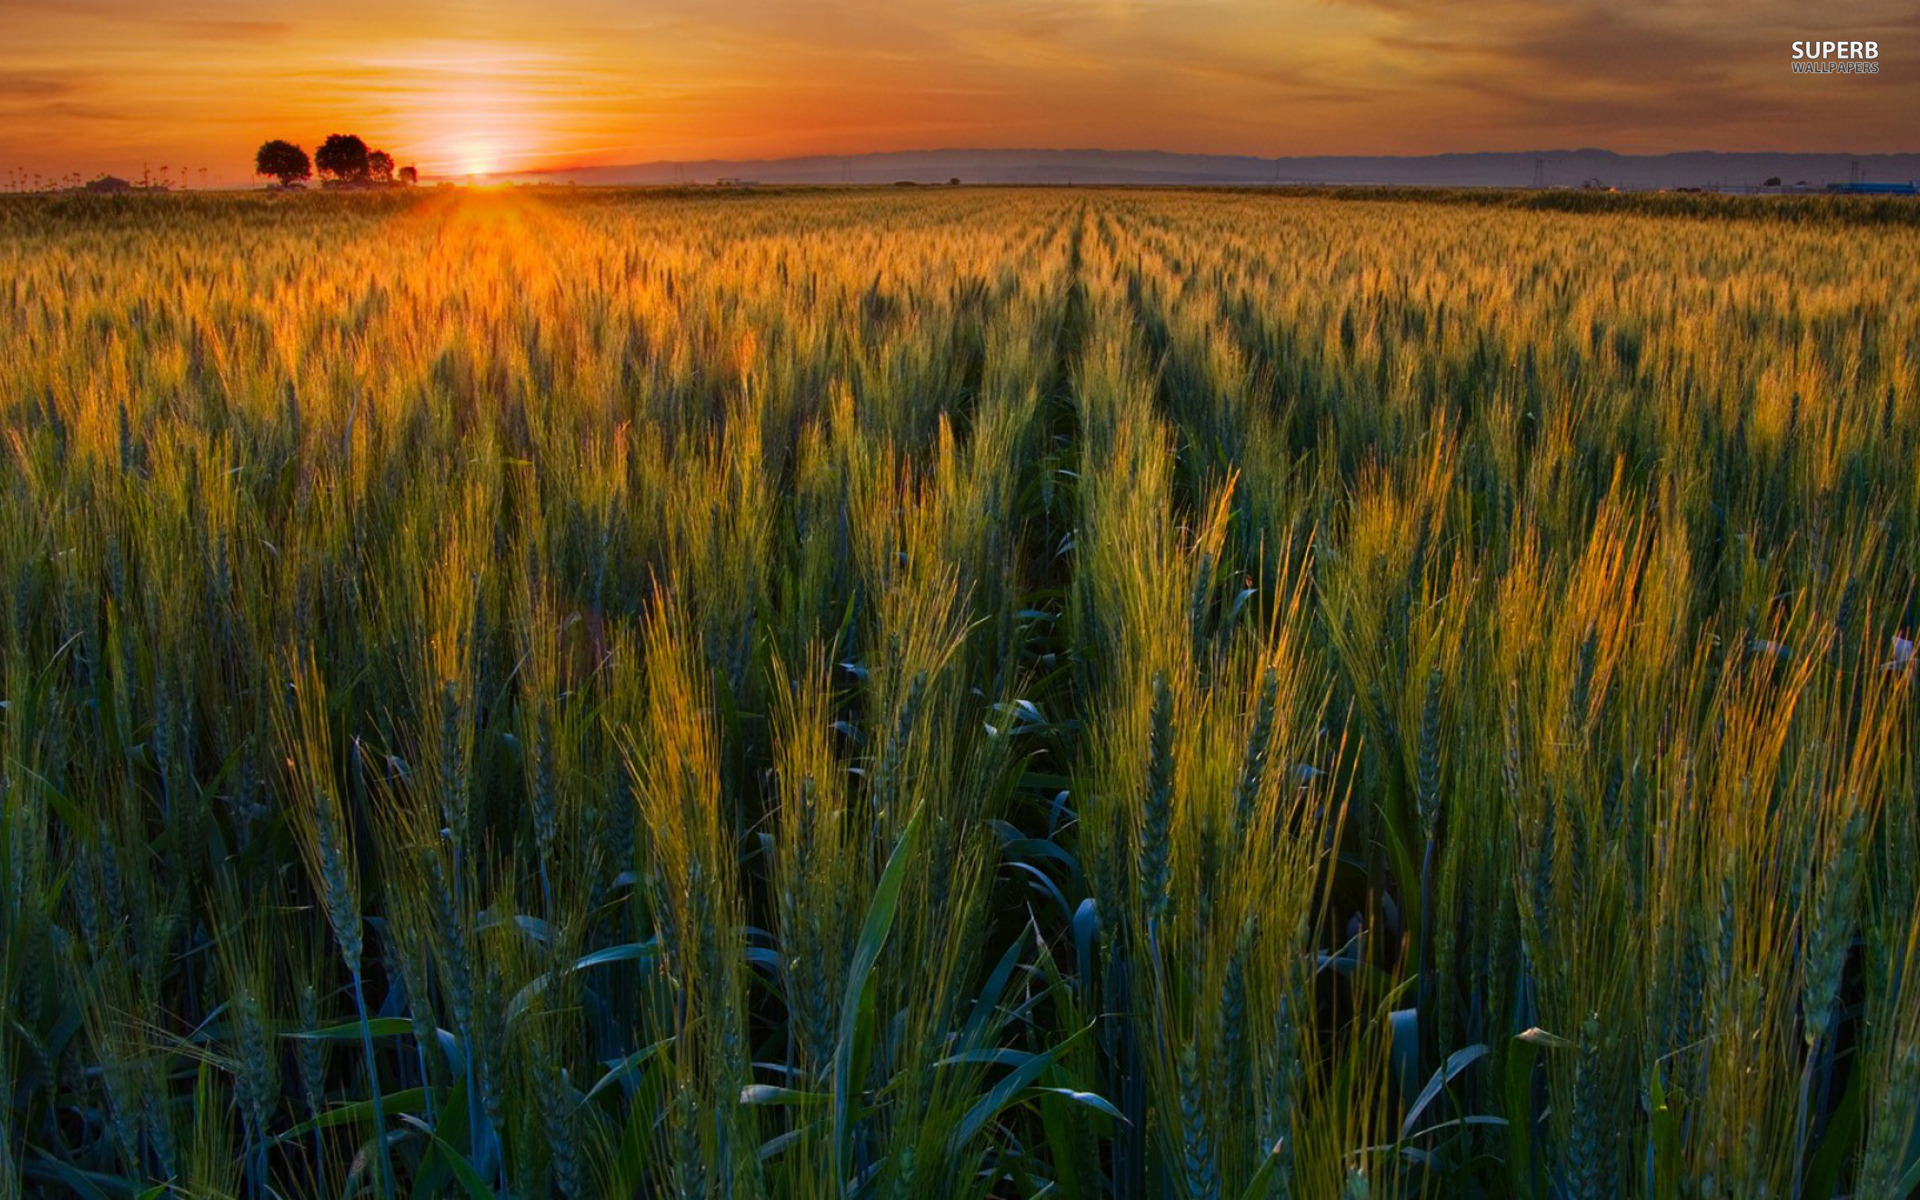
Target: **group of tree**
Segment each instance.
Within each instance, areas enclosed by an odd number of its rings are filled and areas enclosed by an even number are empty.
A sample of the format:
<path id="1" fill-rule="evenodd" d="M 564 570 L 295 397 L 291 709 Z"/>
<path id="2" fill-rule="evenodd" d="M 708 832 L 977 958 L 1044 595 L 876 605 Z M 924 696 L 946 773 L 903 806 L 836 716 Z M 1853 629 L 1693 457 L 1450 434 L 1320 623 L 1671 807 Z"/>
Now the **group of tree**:
<path id="1" fill-rule="evenodd" d="M 303 148 L 285 140 L 275 139 L 264 143 L 256 153 L 255 175 L 277 177 L 284 186 L 311 178 L 316 168 L 323 179 L 345 183 L 412 184 L 417 182 L 417 170 L 411 165 L 396 168 L 392 156 L 383 150 L 372 149 L 357 135 L 332 134 L 327 137 L 311 160 Z"/>

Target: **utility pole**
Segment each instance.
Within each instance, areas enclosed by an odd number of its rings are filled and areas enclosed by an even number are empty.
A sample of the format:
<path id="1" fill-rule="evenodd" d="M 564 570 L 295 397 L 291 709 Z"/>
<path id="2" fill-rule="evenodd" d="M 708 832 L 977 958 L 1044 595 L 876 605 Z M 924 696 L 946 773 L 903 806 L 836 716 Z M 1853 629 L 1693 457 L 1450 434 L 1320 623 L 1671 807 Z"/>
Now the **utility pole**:
<path id="1" fill-rule="evenodd" d="M 1545 159 L 1537 156 L 1534 161 L 1533 180 L 1532 187 L 1537 190 L 1544 188 Z"/>

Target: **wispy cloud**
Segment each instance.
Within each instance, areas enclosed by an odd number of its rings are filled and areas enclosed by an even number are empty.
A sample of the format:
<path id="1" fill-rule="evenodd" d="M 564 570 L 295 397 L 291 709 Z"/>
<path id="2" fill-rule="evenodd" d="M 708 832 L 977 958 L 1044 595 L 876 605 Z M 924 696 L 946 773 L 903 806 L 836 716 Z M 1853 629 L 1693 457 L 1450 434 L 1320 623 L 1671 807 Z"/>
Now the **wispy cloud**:
<path id="1" fill-rule="evenodd" d="M 0 73 L 0 101 L 11 99 L 43 100 L 72 94 L 78 86 L 73 79 L 39 75 L 12 73 Z"/>
<path id="2" fill-rule="evenodd" d="M 282 41 L 293 31 L 295 25 L 291 21 L 222 19 L 218 20 L 169 20 L 164 22 L 165 28 L 185 38 L 203 41 L 247 43 L 270 43 Z"/>

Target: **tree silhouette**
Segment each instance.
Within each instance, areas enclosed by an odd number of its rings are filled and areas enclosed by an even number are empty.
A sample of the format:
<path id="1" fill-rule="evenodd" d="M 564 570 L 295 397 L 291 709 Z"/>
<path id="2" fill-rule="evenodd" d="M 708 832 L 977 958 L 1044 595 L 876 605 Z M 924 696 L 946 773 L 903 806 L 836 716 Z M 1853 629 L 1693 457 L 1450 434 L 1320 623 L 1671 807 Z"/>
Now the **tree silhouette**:
<path id="1" fill-rule="evenodd" d="M 322 175 L 339 180 L 365 180 L 370 169 L 368 148 L 363 140 L 355 135 L 331 134 L 327 138 L 315 155 L 315 164 Z"/>
<path id="2" fill-rule="evenodd" d="M 392 183 L 394 168 L 394 161 L 390 154 L 382 150 L 374 150 L 367 155 L 368 172 L 373 180 L 382 183 Z"/>
<path id="3" fill-rule="evenodd" d="M 416 169 L 412 164 L 400 168 L 398 172 L 398 179 L 400 183 L 407 185 L 417 184 L 418 174 Z"/>
<path id="4" fill-rule="evenodd" d="M 312 169 L 308 156 L 302 148 L 284 140 L 275 139 L 264 143 L 257 151 L 254 171 L 256 175 L 277 177 L 283 185 L 312 177 Z"/>

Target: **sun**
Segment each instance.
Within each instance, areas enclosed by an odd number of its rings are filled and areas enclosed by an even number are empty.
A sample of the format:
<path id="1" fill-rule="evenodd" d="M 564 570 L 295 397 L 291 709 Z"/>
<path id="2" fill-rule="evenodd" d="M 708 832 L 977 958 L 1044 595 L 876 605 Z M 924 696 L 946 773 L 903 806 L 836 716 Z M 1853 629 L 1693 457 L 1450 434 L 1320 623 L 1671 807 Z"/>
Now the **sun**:
<path id="1" fill-rule="evenodd" d="M 384 50 L 369 72 L 392 91 L 394 119 L 426 169 L 441 176 L 491 178 L 523 170 L 549 157 L 554 139 L 552 103 L 547 84 L 549 69 L 539 60 L 527 61 L 525 52 L 484 43 L 455 41 Z"/>
<path id="2" fill-rule="evenodd" d="M 506 167 L 509 150 L 498 138 L 464 129 L 444 139 L 444 148 L 440 155 L 456 175 L 494 175 Z"/>
<path id="3" fill-rule="evenodd" d="M 499 170 L 500 158 L 497 148 L 488 144 L 470 143 L 454 147 L 453 156 L 457 165 L 457 173 L 472 176 L 489 176 Z"/>

